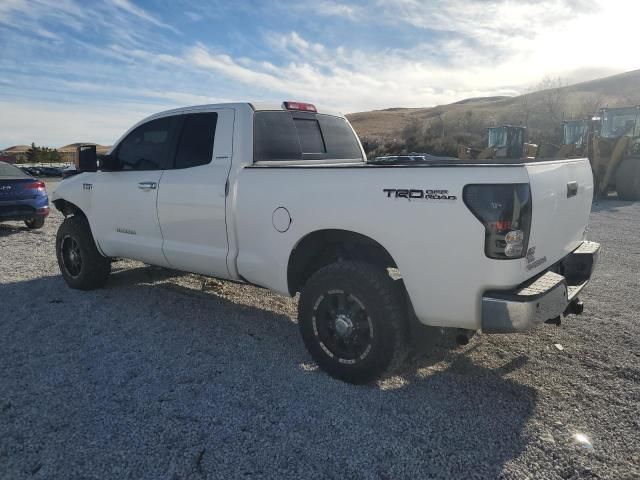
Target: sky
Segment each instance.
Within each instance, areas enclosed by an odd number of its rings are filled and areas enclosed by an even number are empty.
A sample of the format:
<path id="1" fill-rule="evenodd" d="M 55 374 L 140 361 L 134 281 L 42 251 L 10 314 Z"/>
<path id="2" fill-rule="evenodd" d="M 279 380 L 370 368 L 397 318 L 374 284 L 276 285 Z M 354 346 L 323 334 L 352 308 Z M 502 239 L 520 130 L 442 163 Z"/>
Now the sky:
<path id="1" fill-rule="evenodd" d="M 518 95 L 546 77 L 560 77 L 569 84 L 640 68 L 636 49 L 640 2 L 629 0 L 316 0 L 304 1 L 254 0 L 0 0 L 0 147 L 33 143 L 55 147 L 82 141 L 111 145 L 129 126 L 152 113 L 181 106 L 232 101 L 291 100 L 311 102 L 346 113 L 393 107 L 426 107 L 478 96 Z"/>

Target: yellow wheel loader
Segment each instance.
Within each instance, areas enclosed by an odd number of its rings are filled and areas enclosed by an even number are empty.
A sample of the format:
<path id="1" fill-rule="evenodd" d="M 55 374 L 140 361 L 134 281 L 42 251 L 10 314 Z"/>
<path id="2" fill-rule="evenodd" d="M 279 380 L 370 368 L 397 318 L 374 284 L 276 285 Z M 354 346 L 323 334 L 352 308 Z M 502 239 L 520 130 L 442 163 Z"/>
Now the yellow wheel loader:
<path id="1" fill-rule="evenodd" d="M 624 200 L 640 200 L 640 106 L 624 108 L 603 108 L 593 120 L 599 122 L 600 126 L 593 134 L 591 163 L 594 174 L 594 181 L 597 195 L 606 196 L 609 191 L 617 191 L 618 197 Z"/>
<path id="2" fill-rule="evenodd" d="M 524 141 L 526 132 L 526 127 L 505 125 L 497 127 L 488 127 L 488 144 L 486 148 L 476 148 L 463 145 L 458 145 L 458 158 L 464 160 L 479 160 L 508 158 L 512 159 L 519 158 L 536 158 L 538 146 Z"/>
<path id="3" fill-rule="evenodd" d="M 589 148 L 589 144 L 592 138 L 593 132 L 592 124 L 591 120 L 585 119 L 563 122 L 563 142 L 555 155 L 560 158 L 582 158 L 587 157 L 591 158 Z"/>

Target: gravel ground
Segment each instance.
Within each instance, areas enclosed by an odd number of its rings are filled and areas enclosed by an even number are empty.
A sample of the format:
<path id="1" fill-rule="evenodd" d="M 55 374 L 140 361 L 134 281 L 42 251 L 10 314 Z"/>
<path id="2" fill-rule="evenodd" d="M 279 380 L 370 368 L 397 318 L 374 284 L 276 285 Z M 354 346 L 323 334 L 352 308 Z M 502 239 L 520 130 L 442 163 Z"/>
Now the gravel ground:
<path id="1" fill-rule="evenodd" d="M 598 271 L 583 297 L 586 307 L 583 317 L 570 317 L 559 327 L 546 325 L 532 333 L 507 336 L 476 335 L 467 347 L 454 347 L 448 336 L 434 339 L 426 355 L 400 375 L 371 386 L 353 386 L 334 380 L 317 369 L 304 349 L 296 326 L 295 301 L 263 290 L 149 267 L 135 262 L 118 262 L 106 288 L 92 293 L 68 290 L 59 274 L 54 253 L 55 232 L 63 217 L 54 211 L 43 230 L 31 232 L 15 221 L 0 226 L 0 479 L 43 478 L 175 479 L 224 478 L 529 478 L 640 478 L 640 237 L 640 205 L 610 200 L 593 207 L 590 236 L 605 246 Z M 590 443 L 580 443 L 575 434 L 585 435 Z"/>

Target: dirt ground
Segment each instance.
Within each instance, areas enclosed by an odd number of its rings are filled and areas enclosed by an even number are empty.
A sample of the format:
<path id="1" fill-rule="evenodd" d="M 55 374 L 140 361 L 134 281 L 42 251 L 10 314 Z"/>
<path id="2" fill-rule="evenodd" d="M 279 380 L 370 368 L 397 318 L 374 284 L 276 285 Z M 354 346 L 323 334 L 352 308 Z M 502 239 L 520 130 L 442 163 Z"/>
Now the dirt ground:
<path id="1" fill-rule="evenodd" d="M 60 276 L 54 253 L 55 232 L 63 216 L 54 211 L 41 231 L 29 231 L 17 221 L 0 225 L 0 475 L 1 479 L 41 478 L 159 479 L 212 478 L 505 478 L 640 479 L 640 204 L 607 200 L 594 205 L 589 236 L 603 245 L 601 263 L 584 295 L 585 315 L 565 319 L 560 327 L 546 325 L 530 333 L 506 336 L 476 335 L 467 347 L 456 347 L 445 337 L 438 339 L 422 358 L 398 376 L 370 386 L 353 386 L 334 380 L 318 370 L 304 348 L 297 329 L 295 300 L 251 287 L 145 266 L 135 262 L 117 262 L 106 288 L 91 292 L 70 291 Z"/>

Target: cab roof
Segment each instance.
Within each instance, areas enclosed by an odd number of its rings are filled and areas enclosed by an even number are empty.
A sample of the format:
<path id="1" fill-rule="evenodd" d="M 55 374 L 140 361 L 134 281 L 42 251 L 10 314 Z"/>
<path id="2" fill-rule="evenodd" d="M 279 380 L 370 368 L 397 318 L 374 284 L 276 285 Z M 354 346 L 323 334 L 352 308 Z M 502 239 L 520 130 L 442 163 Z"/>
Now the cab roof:
<path id="1" fill-rule="evenodd" d="M 228 103 L 208 104 L 183 107 L 159 112 L 144 119 L 144 121 L 149 120 L 155 117 L 160 117 L 200 111 L 205 111 L 218 108 L 231 108 L 236 109 L 249 107 L 255 111 L 271 111 L 286 110 L 284 101 L 279 103 L 274 101 L 272 102 L 242 102 Z M 340 112 L 313 105 L 317 108 L 317 113 L 338 116 L 342 117 L 344 115 Z"/>

